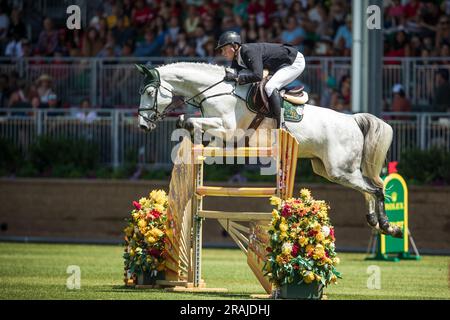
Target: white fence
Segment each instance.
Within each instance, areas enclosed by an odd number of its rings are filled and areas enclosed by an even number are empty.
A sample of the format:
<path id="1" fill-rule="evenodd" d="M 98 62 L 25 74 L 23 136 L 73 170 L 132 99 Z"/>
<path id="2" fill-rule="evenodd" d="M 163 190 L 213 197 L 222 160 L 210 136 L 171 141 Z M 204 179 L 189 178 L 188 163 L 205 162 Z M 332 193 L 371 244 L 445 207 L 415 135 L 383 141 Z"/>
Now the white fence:
<path id="1" fill-rule="evenodd" d="M 96 143 L 99 148 L 102 163 L 117 166 L 125 162 L 127 153 L 131 152 L 139 155 L 139 162 L 147 165 L 169 167 L 171 166 L 171 151 L 176 142 L 171 142 L 171 134 L 175 127 L 175 118 L 169 118 L 159 123 L 155 131 L 148 133 L 138 128 L 136 109 L 96 109 L 94 120 L 80 120 L 77 109 L 52 110 L 44 109 L 33 111 L 29 109 L 0 109 L 0 136 L 12 141 L 25 152 L 37 136 L 46 135 L 55 137 L 60 136 L 72 138 L 83 138 Z M 389 160 L 400 160 L 401 152 L 408 148 L 428 149 L 432 147 L 438 147 L 450 151 L 450 114 L 412 113 L 384 113 L 383 118 L 394 128 L 394 139 L 389 156 Z"/>
<path id="2" fill-rule="evenodd" d="M 68 103 L 72 106 L 77 105 L 85 98 L 89 98 L 94 106 L 123 107 L 135 107 L 139 101 L 137 92 L 141 77 L 134 67 L 134 63 L 149 63 L 153 65 L 159 65 L 181 60 L 186 61 L 194 61 L 213 62 L 221 64 L 226 62 L 212 58 L 131 58 L 104 59 L 100 58 L 33 58 L 19 59 L 19 60 L 0 58 L 0 73 L 10 74 L 14 70 L 18 71 L 20 76 L 30 81 L 34 81 L 42 74 L 46 73 L 53 77 L 56 91 L 63 103 Z M 385 58 L 385 63 L 383 67 L 383 99 L 389 103 L 392 96 L 392 88 L 394 84 L 400 83 L 404 86 L 407 96 L 415 107 L 423 111 L 428 111 L 434 88 L 434 75 L 437 70 L 443 68 L 450 70 L 450 59 L 440 58 L 429 58 L 425 60 L 421 58 Z M 311 94 L 321 95 L 328 76 L 334 76 L 339 84 L 342 76 L 351 74 L 351 59 L 336 57 L 308 57 L 307 62 L 307 67 L 300 79 L 308 88 Z"/>

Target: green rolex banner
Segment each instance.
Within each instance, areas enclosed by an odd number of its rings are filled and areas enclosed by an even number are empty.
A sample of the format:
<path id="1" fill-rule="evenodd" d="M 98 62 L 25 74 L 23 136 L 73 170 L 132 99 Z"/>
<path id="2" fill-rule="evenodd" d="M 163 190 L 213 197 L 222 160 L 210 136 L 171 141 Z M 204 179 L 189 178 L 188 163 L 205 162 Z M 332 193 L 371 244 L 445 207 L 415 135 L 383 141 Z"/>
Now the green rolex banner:
<path id="1" fill-rule="evenodd" d="M 415 247 L 416 255 L 410 255 L 409 250 L 409 241 L 410 237 L 408 225 L 408 189 L 405 180 L 397 173 L 392 173 L 384 178 L 385 202 L 385 211 L 390 222 L 395 225 L 399 226 L 403 232 L 403 238 L 395 238 L 391 236 L 382 234 L 378 235 L 377 247 L 377 251 L 371 259 L 397 261 L 400 259 L 418 259 L 421 257 L 417 254 L 417 250 Z"/>

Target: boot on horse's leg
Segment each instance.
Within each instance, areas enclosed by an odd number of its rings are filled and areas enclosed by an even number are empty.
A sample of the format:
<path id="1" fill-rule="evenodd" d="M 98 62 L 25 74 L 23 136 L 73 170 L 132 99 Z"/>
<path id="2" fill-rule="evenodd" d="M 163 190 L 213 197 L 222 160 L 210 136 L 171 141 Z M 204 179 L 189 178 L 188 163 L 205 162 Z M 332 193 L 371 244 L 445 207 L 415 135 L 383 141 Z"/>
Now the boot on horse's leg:
<path id="1" fill-rule="evenodd" d="M 269 104 L 272 111 L 275 119 L 276 121 L 276 129 L 279 129 L 281 125 L 281 118 L 282 102 L 282 98 L 278 90 L 274 89 L 270 97 L 269 98 Z"/>
<path id="2" fill-rule="evenodd" d="M 385 212 L 384 203 L 384 195 L 382 190 L 378 191 L 377 190 L 376 196 L 377 200 L 376 201 L 378 218 L 379 226 L 380 229 L 383 234 L 391 235 L 393 237 L 397 238 L 401 238 L 403 237 L 403 233 L 400 227 L 393 225 L 390 224 L 387 216 Z"/>

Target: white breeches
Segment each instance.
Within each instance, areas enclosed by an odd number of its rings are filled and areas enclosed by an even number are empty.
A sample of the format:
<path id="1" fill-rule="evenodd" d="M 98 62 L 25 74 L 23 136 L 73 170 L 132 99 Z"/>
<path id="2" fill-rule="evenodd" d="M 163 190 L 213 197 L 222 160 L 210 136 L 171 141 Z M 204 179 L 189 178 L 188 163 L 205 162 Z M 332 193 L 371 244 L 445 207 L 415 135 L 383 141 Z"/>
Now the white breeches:
<path id="1" fill-rule="evenodd" d="M 265 91 L 268 97 L 271 96 L 274 89 L 278 89 L 279 90 L 292 82 L 301 75 L 305 68 L 305 60 L 303 55 L 299 52 L 293 64 L 282 68 L 275 72 L 271 79 L 267 83 L 265 86 Z"/>

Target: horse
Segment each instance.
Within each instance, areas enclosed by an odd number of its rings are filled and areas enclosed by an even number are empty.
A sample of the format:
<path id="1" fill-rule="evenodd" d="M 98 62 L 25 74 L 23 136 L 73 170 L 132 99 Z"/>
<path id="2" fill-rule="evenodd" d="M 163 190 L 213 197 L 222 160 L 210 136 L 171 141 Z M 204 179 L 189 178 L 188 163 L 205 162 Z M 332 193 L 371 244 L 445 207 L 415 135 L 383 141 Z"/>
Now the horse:
<path id="1" fill-rule="evenodd" d="M 369 226 L 378 232 L 400 238 L 404 235 L 398 226 L 390 223 L 385 213 L 383 183 L 380 174 L 393 138 L 393 131 L 390 125 L 373 115 L 366 113 L 348 114 L 340 113 L 328 108 L 305 104 L 303 111 L 303 119 L 299 122 L 285 122 L 284 126 L 299 142 L 299 158 L 310 159 L 314 172 L 332 182 L 357 190 L 364 195 L 367 207 L 366 220 Z M 226 68 L 218 65 L 202 63 L 178 62 L 151 68 L 144 65 L 136 65 L 137 69 L 145 76 L 140 91 L 140 105 L 138 109 L 139 128 L 149 131 L 154 130 L 158 121 L 162 120 L 167 112 L 174 96 L 190 97 L 185 102 L 201 107 L 202 117 L 181 118 L 179 124 L 191 130 L 206 130 L 214 132 L 218 135 L 235 130 L 248 128 L 256 115 L 247 108 L 245 98 L 250 86 L 223 81 Z M 259 125 L 259 129 L 274 129 L 276 125 L 275 120 L 267 117 Z"/>

